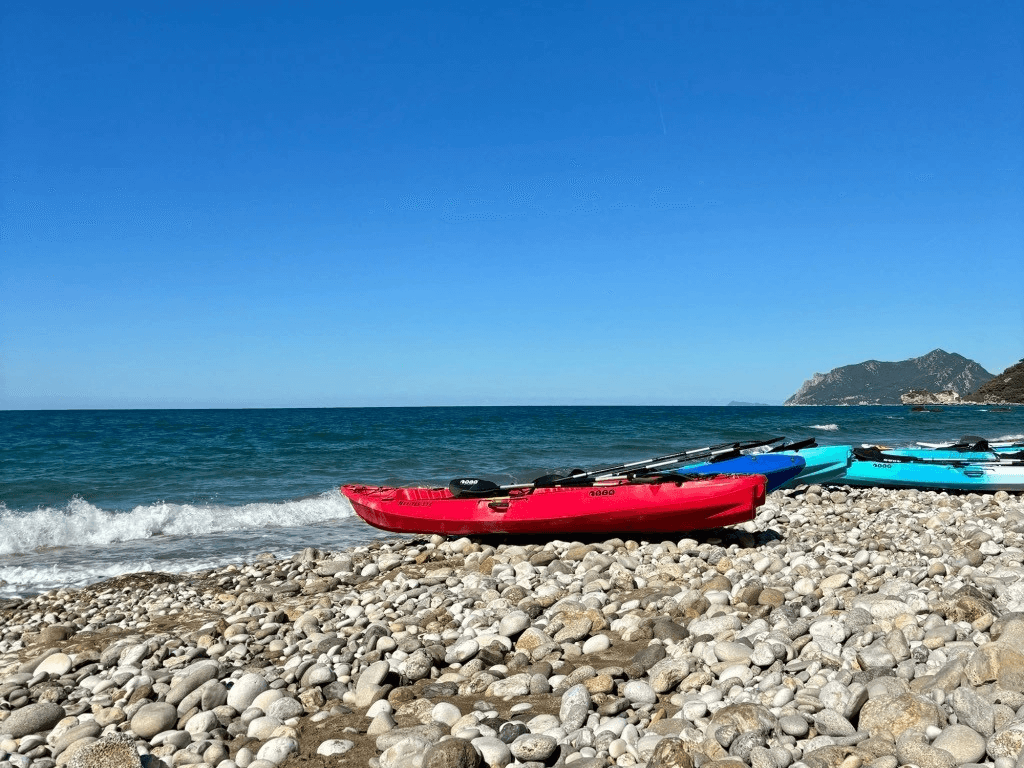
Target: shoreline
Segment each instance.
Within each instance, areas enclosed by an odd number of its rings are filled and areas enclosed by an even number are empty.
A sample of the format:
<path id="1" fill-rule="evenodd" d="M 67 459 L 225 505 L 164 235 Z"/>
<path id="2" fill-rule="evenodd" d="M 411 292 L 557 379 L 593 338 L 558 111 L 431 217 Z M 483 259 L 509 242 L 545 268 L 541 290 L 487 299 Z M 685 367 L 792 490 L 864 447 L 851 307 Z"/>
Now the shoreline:
<path id="1" fill-rule="evenodd" d="M 1013 768 L 1024 743 L 1024 496 L 1008 493 L 951 495 L 940 492 L 813 486 L 771 493 L 754 523 L 663 541 L 588 538 L 574 541 L 397 538 L 329 553 L 309 548 L 288 559 L 262 555 L 248 564 L 185 574 L 140 573 L 0 604 L 0 768 L 90 768 L 119 753 L 129 766 L 209 765 L 224 768 L 359 765 L 400 768 L 440 765 L 607 766 L 750 766 L 757 768 L 979 764 Z"/>

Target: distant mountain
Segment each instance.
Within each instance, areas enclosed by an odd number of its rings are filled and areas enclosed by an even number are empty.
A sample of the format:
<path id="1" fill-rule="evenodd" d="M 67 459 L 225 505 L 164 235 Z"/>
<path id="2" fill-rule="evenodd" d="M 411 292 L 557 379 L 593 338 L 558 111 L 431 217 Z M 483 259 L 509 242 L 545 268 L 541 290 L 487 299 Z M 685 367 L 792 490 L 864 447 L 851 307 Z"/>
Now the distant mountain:
<path id="1" fill-rule="evenodd" d="M 1022 360 L 991 379 L 964 399 L 973 402 L 997 404 L 1001 403 L 1024 404 L 1024 358 Z"/>
<path id="2" fill-rule="evenodd" d="M 755 403 L 739 401 L 731 401 L 728 405 L 728 407 L 736 407 L 740 406 L 744 407 L 759 406 L 767 406 L 770 404 L 762 403 Z"/>
<path id="3" fill-rule="evenodd" d="M 976 390 L 994 377 L 977 363 L 960 355 L 937 349 L 925 355 L 900 362 L 885 362 L 874 360 L 836 368 L 826 374 L 816 373 L 783 405 L 881 405 L 900 404 L 902 394 L 915 390 L 956 392 L 961 397 Z"/>

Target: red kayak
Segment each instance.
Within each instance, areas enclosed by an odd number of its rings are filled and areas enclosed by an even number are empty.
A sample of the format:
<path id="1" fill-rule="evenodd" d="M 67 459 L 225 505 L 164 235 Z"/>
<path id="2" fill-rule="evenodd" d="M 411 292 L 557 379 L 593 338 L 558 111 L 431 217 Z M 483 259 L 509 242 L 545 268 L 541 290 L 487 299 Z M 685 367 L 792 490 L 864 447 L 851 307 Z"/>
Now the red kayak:
<path id="1" fill-rule="evenodd" d="M 341 490 L 361 518 L 375 528 L 402 533 L 457 535 L 511 534 L 666 533 L 711 528 L 754 520 L 756 510 L 765 500 L 766 477 L 759 475 L 721 475 L 697 479 L 673 478 L 651 483 L 620 480 L 579 487 L 518 488 L 502 496 L 483 498 L 455 498 L 448 489 L 404 488 L 358 485 L 342 485 Z"/>

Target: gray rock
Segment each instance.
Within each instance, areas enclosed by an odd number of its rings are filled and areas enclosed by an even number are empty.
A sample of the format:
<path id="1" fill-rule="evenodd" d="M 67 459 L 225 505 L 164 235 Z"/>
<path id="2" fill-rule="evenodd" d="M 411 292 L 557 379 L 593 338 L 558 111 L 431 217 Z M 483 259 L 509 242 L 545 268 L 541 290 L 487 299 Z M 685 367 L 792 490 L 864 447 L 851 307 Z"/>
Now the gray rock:
<path id="1" fill-rule="evenodd" d="M 382 660 L 373 663 L 369 666 L 360 674 L 356 687 L 357 695 L 360 690 L 364 690 L 372 686 L 378 686 L 383 683 L 390 669 L 389 662 Z"/>
<path id="2" fill-rule="evenodd" d="M 426 752 L 423 759 L 423 768 L 478 768 L 481 763 L 481 756 L 470 742 L 457 738 L 452 738 L 433 745 Z"/>
<path id="3" fill-rule="evenodd" d="M 966 725 L 957 724 L 946 727 L 938 737 L 932 742 L 932 746 L 949 752 L 960 765 L 968 763 L 980 762 L 986 753 L 986 740 L 984 736 Z"/>
<path id="4" fill-rule="evenodd" d="M 228 692 L 226 703 L 237 711 L 242 712 L 249 707 L 258 695 L 269 689 L 269 684 L 262 675 L 255 673 L 247 673 L 237 680 Z"/>
<path id="5" fill-rule="evenodd" d="M 833 709 L 850 721 L 858 714 L 868 699 L 866 687 L 859 683 L 852 683 L 848 685 L 844 685 L 838 681 L 833 680 L 823 686 L 819 694 L 819 699 L 826 708 Z"/>
<path id="6" fill-rule="evenodd" d="M 7 719 L 0 723 L 0 735 L 7 735 L 13 738 L 18 739 L 30 734 L 39 733 L 52 729 L 59 721 L 65 717 L 65 711 L 60 705 L 53 703 L 38 703 L 27 705 L 15 710 Z"/>
<path id="7" fill-rule="evenodd" d="M 294 739 L 287 737 L 276 737 L 269 740 L 260 748 L 257 754 L 257 760 L 265 760 L 276 765 L 282 763 L 290 755 L 299 751 L 299 743 Z"/>
<path id="8" fill-rule="evenodd" d="M 673 690 L 690 674 L 691 668 L 690 664 L 686 659 L 680 660 L 672 658 L 666 658 L 656 664 L 648 672 L 650 688 L 656 693 L 663 694 Z"/>
<path id="9" fill-rule="evenodd" d="M 502 617 L 499 622 L 498 633 L 503 636 L 510 638 L 515 638 L 531 626 L 532 621 L 529 615 L 522 611 L 512 611 Z"/>
<path id="10" fill-rule="evenodd" d="M 633 704 L 637 706 L 651 705 L 657 703 L 657 695 L 650 685 L 646 682 L 641 680 L 631 680 L 623 686 L 622 695 Z"/>
<path id="11" fill-rule="evenodd" d="M 324 664 L 312 664 L 301 677 L 300 686 L 304 688 L 318 687 L 332 683 L 336 678 L 332 668 Z"/>
<path id="12" fill-rule="evenodd" d="M 423 650 L 417 650 L 406 659 L 404 663 L 405 673 L 406 677 L 412 682 L 416 682 L 429 676 L 434 665 L 433 659 Z"/>
<path id="13" fill-rule="evenodd" d="M 509 747 L 511 754 L 517 759 L 524 762 L 545 761 L 553 754 L 557 746 L 557 740 L 552 736 L 534 733 L 521 735 Z"/>
<path id="14" fill-rule="evenodd" d="M 640 677 L 647 673 L 654 665 L 663 660 L 666 656 L 666 652 L 664 646 L 658 644 L 647 646 L 639 650 L 632 658 L 626 668 L 626 672 L 632 677 Z"/>
<path id="15" fill-rule="evenodd" d="M 130 720 L 130 730 L 139 737 L 147 740 L 161 732 L 173 728 L 178 720 L 176 707 L 166 702 L 154 702 L 142 706 Z"/>
<path id="16" fill-rule="evenodd" d="M 351 750 L 355 745 L 351 740 L 343 739 L 330 739 L 321 743 L 317 750 L 317 755 L 328 756 L 339 756 L 344 754 Z"/>
<path id="17" fill-rule="evenodd" d="M 216 681 L 202 687 L 202 695 L 200 701 L 200 705 L 203 710 L 211 711 L 226 704 L 229 692 L 226 686 L 218 681 Z"/>
<path id="18" fill-rule="evenodd" d="M 268 716 L 277 718 L 283 722 L 288 719 L 301 716 L 304 712 L 304 706 L 298 701 L 290 697 L 286 697 L 277 700 L 270 704 L 266 712 Z"/>
<path id="19" fill-rule="evenodd" d="M 995 733 L 994 707 L 992 703 L 980 697 L 969 687 L 960 687 L 952 692 L 946 699 L 960 724 L 967 726 L 987 738 Z"/>
<path id="20" fill-rule="evenodd" d="M 518 721 L 510 721 L 502 724 L 499 728 L 498 733 L 499 740 L 506 744 L 511 744 L 521 736 L 530 732 L 528 727 L 525 723 Z"/>
<path id="21" fill-rule="evenodd" d="M 82 722 L 68 729 L 52 742 L 52 754 L 55 757 L 62 753 L 66 748 L 79 739 L 90 737 L 96 738 L 100 736 L 102 728 L 95 720 Z"/>
<path id="22" fill-rule="evenodd" d="M 861 649 L 857 653 L 857 659 L 860 665 L 864 669 L 891 669 L 896 666 L 897 662 L 895 657 L 882 641 L 877 641 L 866 647 Z"/>
<path id="23" fill-rule="evenodd" d="M 494 737 L 481 736 L 473 739 L 471 743 L 480 754 L 484 763 L 495 768 L 505 768 L 512 760 L 511 752 L 508 745 L 498 738 Z"/>
<path id="24" fill-rule="evenodd" d="M 397 768 L 408 763 L 404 762 L 410 758 L 421 758 L 436 742 L 416 735 L 408 735 L 394 743 L 382 752 L 378 759 L 380 768 Z"/>
<path id="25" fill-rule="evenodd" d="M 740 619 L 736 616 L 732 614 L 728 614 L 709 618 L 696 619 L 688 626 L 689 634 L 694 637 L 706 634 L 712 635 L 716 637 L 730 630 L 739 630 L 742 626 Z"/>
<path id="26" fill-rule="evenodd" d="M 73 664 L 70 656 L 64 653 L 56 653 L 49 656 L 40 663 L 36 669 L 36 674 L 44 672 L 52 676 L 58 677 L 67 674 L 72 668 Z"/>
<path id="27" fill-rule="evenodd" d="M 850 721 L 834 709 L 823 709 L 814 716 L 815 726 L 819 733 L 828 736 L 849 736 L 855 733 L 856 729 Z"/>
<path id="28" fill-rule="evenodd" d="M 173 684 L 165 699 L 167 703 L 177 706 L 187 696 L 208 681 L 217 678 L 220 672 L 220 668 L 218 662 L 208 661 L 194 664 L 184 672 L 178 682 Z"/>
<path id="29" fill-rule="evenodd" d="M 277 718 L 268 716 L 257 717 L 249 722 L 246 734 L 249 737 L 261 740 L 268 739 L 275 730 L 282 725 L 282 721 Z"/>
<path id="30" fill-rule="evenodd" d="M 717 643 L 713 649 L 719 661 L 724 662 L 744 662 L 750 659 L 753 651 L 752 647 L 743 643 L 727 641 Z"/>
<path id="31" fill-rule="evenodd" d="M 611 641 L 607 634 L 598 634 L 589 638 L 583 643 L 582 650 L 583 654 L 600 653 L 611 647 Z"/>
<path id="32" fill-rule="evenodd" d="M 809 732 L 809 725 L 807 721 L 804 717 L 797 715 L 785 715 L 779 718 L 778 724 L 781 731 L 786 734 L 799 739 L 806 737 Z"/>
<path id="33" fill-rule="evenodd" d="M 448 732 L 437 725 L 431 724 L 395 729 L 376 738 L 375 745 L 378 751 L 384 752 L 403 741 L 410 738 L 421 739 L 429 744 L 440 740 Z"/>
<path id="34" fill-rule="evenodd" d="M 504 679 L 493 682 L 487 689 L 487 695 L 505 699 L 528 695 L 530 694 L 532 676 L 528 673 L 519 673 Z"/>
<path id="35" fill-rule="evenodd" d="M 470 638 L 461 642 L 447 650 L 445 656 L 445 664 L 464 663 L 471 659 L 479 652 L 480 648 L 478 642 L 474 639 Z"/>
<path id="36" fill-rule="evenodd" d="M 562 726 L 568 733 L 581 728 L 586 721 L 592 706 L 592 698 L 590 692 L 582 683 L 568 689 L 562 696 L 559 716 Z"/>
<path id="37" fill-rule="evenodd" d="M 899 696 L 888 695 L 870 699 L 862 708 L 859 721 L 860 728 L 872 734 L 885 731 L 897 738 L 907 730 L 925 731 L 929 726 L 939 726 L 944 718 L 937 705 L 930 699 L 911 693 L 907 693 Z"/>
<path id="38" fill-rule="evenodd" d="M 945 750 L 927 744 L 923 737 L 915 739 L 912 734 L 916 734 L 920 732 L 907 732 L 905 736 L 897 740 L 896 747 L 896 756 L 902 764 L 910 764 L 925 768 L 956 768 L 957 763 L 952 754 Z"/>
<path id="39" fill-rule="evenodd" d="M 655 621 L 652 629 L 654 638 L 662 640 L 670 640 L 679 642 L 688 638 L 691 634 L 687 629 L 668 618 L 663 617 Z"/>
<path id="40" fill-rule="evenodd" d="M 184 725 L 184 730 L 193 736 L 210 731 L 219 726 L 217 716 L 211 711 L 201 711 L 190 717 Z"/>

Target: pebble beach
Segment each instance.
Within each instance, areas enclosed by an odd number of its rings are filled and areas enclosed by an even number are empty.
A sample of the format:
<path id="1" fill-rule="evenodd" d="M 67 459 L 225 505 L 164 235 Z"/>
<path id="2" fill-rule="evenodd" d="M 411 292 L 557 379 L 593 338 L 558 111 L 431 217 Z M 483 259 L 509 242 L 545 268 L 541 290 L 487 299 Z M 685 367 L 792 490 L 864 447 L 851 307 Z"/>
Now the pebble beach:
<path id="1" fill-rule="evenodd" d="M 834 768 L 977 765 L 1021 768 L 1024 757 L 1024 498 L 1010 493 L 972 495 L 812 486 L 772 493 L 753 523 L 671 539 L 518 540 L 398 538 L 331 552 L 310 546 L 291 557 L 259 556 L 249 563 L 184 574 L 138 572 L 88 586 L 0 602 L 0 768 L 158 768 L 191 765 L 237 768 L 368 765 L 377 768 L 539 768 L 543 766 L 683 768 Z"/>

